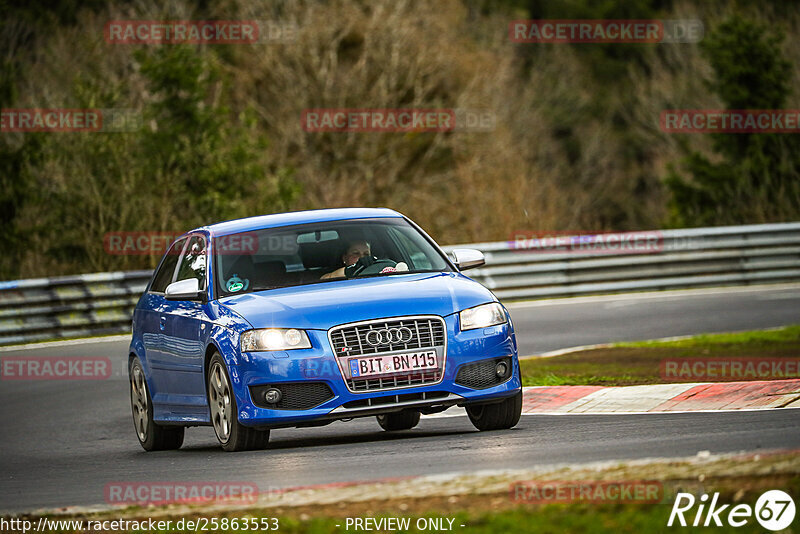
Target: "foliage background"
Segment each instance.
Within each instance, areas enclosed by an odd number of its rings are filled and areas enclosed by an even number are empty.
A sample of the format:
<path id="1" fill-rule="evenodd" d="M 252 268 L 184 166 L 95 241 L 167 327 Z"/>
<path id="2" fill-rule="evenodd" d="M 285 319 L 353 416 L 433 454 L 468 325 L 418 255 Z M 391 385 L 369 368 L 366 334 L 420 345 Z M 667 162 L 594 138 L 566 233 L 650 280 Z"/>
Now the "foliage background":
<path id="1" fill-rule="evenodd" d="M 800 6 L 785 1 L 685 0 L 569 1 L 411 0 L 225 0 L 218 2 L 90 0 L 0 2 L 0 107 L 133 108 L 141 112 L 142 128 L 132 133 L 0 133 L 0 217 L 5 253 L 0 258 L 0 279 L 151 267 L 159 258 L 105 254 L 102 235 L 115 231 L 178 231 L 226 219 L 289 210 L 347 206 L 389 206 L 412 217 L 442 243 L 506 240 L 516 231 L 560 230 L 599 231 L 797 220 L 800 209 L 797 136 L 779 135 L 718 136 L 665 134 L 658 129 L 660 110 L 671 108 L 800 107 Z M 508 21 L 527 18 L 701 19 L 707 35 L 699 44 L 616 45 L 542 45 L 509 43 Z M 498 124 L 492 133 L 305 133 L 300 125 L 301 110 L 313 107 L 453 107 L 492 111 Z M 118 19 L 254 19 L 297 24 L 296 40 L 253 45 L 118 45 L 104 42 L 103 24 Z"/>

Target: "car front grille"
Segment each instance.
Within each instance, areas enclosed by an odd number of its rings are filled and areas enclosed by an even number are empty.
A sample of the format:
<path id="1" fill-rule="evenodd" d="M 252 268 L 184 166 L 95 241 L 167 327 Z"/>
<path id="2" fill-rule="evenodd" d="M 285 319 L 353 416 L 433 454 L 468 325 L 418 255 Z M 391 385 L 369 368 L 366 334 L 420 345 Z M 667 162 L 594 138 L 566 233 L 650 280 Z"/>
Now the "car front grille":
<path id="1" fill-rule="evenodd" d="M 255 405 L 263 408 L 289 410 L 305 410 L 313 408 L 333 398 L 334 394 L 326 382 L 298 382 L 296 383 L 279 383 L 268 385 L 250 386 L 251 396 Z M 280 401 L 273 404 L 267 403 L 264 399 L 264 393 L 271 388 L 279 389 L 282 394 Z"/>
<path id="2" fill-rule="evenodd" d="M 498 385 L 510 379 L 512 375 L 511 371 L 512 367 L 512 362 L 509 356 L 504 358 L 494 358 L 463 365 L 459 369 L 455 381 L 457 384 L 474 389 L 484 389 Z M 508 371 L 505 377 L 497 377 L 496 366 L 501 360 L 506 362 Z"/>
<path id="3" fill-rule="evenodd" d="M 445 337 L 444 323 L 441 319 L 430 317 L 428 318 L 406 318 L 389 319 L 349 326 L 337 327 L 331 331 L 331 340 L 334 351 L 337 356 L 345 355 L 349 357 L 364 355 L 382 354 L 400 350 L 411 350 L 443 346 Z M 408 328 L 413 336 L 407 342 L 388 342 L 376 346 L 369 343 L 368 335 L 371 330 L 379 331 L 398 328 Z"/>
<path id="4" fill-rule="evenodd" d="M 444 319 L 436 316 L 398 317 L 338 326 L 330 330 L 329 335 L 332 347 L 349 390 L 353 392 L 366 392 L 428 385 L 440 382 L 443 376 L 446 356 L 446 335 Z M 348 362 L 351 357 L 396 354 L 434 349 L 437 355 L 438 368 L 396 374 L 385 376 L 375 376 L 364 378 L 350 378 Z M 401 329 L 405 335 L 400 339 L 379 338 L 376 332 Z"/>

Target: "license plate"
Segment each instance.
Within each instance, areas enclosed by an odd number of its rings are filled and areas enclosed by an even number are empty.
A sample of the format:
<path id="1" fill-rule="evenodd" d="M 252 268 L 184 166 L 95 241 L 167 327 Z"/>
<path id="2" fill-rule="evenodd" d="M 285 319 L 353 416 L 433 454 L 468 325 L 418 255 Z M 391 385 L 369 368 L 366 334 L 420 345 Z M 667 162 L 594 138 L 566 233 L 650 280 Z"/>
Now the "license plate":
<path id="1" fill-rule="evenodd" d="M 438 362 L 435 349 L 425 351 L 401 354 L 349 359 L 349 364 L 351 377 L 362 377 L 385 374 L 392 374 L 401 372 L 432 369 L 438 368 Z"/>

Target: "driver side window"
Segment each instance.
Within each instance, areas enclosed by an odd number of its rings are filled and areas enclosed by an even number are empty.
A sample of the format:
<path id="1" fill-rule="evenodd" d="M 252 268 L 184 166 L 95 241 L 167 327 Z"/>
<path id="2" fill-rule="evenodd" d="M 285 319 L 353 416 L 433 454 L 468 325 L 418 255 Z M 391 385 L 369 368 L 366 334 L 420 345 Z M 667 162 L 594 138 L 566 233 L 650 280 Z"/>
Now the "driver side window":
<path id="1" fill-rule="evenodd" d="M 168 285 L 172 282 L 173 275 L 181 253 L 182 249 L 186 242 L 186 237 L 173 243 L 165 255 L 158 270 L 154 276 L 150 289 L 151 292 L 163 293 Z"/>

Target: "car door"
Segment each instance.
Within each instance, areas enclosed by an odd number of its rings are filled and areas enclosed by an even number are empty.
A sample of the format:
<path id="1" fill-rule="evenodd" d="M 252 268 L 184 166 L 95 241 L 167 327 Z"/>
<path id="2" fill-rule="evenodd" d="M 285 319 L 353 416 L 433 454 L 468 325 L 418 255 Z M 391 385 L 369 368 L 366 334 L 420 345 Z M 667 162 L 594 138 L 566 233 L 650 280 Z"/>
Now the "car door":
<path id="1" fill-rule="evenodd" d="M 169 393 L 164 375 L 165 355 L 165 338 L 168 320 L 169 304 L 164 297 L 164 292 L 166 288 L 174 279 L 181 253 L 188 240 L 187 238 L 182 238 L 173 243 L 163 258 L 144 297 L 143 313 L 141 315 L 141 331 L 150 378 L 151 395 L 155 404 L 160 402 Z"/>
<path id="2" fill-rule="evenodd" d="M 207 414 L 203 368 L 205 349 L 205 335 L 210 323 L 205 302 L 189 300 L 168 300 L 166 305 L 167 311 L 167 321 L 165 334 L 164 369 L 167 386 L 170 392 L 170 404 L 182 405 L 189 412 Z M 182 253 L 175 278 L 175 282 L 194 278 L 198 280 L 200 289 L 205 291 L 207 286 L 207 243 L 204 236 L 197 234 L 189 237 L 189 241 Z"/>

